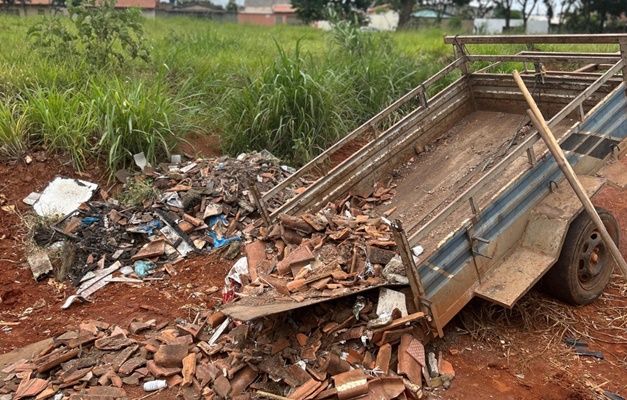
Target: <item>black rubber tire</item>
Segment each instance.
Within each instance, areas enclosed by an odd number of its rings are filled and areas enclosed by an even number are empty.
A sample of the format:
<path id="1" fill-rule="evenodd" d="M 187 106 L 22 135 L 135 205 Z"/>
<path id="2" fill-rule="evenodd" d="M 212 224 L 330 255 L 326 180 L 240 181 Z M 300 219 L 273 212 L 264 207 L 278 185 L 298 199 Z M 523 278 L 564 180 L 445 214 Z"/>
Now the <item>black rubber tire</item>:
<path id="1" fill-rule="evenodd" d="M 564 242 L 559 259 L 543 278 L 542 286 L 545 291 L 557 299 L 573 305 L 586 305 L 595 301 L 602 293 L 609 282 L 615 263 L 609 251 L 595 225 L 585 209 L 571 224 Z M 600 217 L 613 240 L 619 246 L 619 228 L 616 220 L 610 212 L 600 207 L 596 207 Z"/>

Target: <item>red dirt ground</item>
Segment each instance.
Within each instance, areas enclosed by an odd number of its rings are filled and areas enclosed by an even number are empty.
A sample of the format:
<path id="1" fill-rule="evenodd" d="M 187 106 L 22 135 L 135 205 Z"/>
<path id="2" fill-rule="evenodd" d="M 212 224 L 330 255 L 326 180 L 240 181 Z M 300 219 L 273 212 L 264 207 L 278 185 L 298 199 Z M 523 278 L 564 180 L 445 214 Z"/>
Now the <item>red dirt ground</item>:
<path id="1" fill-rule="evenodd" d="M 29 208 L 20 201 L 32 191 L 40 191 L 57 175 L 82 178 L 103 184 L 107 182 L 101 169 L 95 168 L 88 174 L 79 174 L 54 156 L 44 162 L 33 161 L 29 166 L 22 164 L 0 165 L 0 199 L 6 195 L 6 205 L 16 205 L 18 214 L 0 211 L 0 321 L 20 323 L 9 328 L 0 325 L 0 354 L 62 332 L 84 320 L 99 319 L 125 326 L 135 317 L 170 321 L 176 318 L 193 319 L 197 311 L 212 308 L 219 300 L 219 292 L 211 293 L 214 286 L 221 288 L 224 276 L 232 263 L 213 256 L 196 257 L 176 266 L 179 274 L 166 280 L 134 285 L 111 283 L 92 296 L 94 301 L 90 304 L 75 304 L 65 311 L 59 309 L 66 297 L 75 292 L 69 283 L 60 284 L 51 280 L 35 282 L 26 262 L 24 240 L 27 230 L 21 217 Z M 480 340 L 473 340 L 459 319 L 448 325 L 446 337 L 433 343 L 453 365 L 457 374 L 449 390 L 438 389 L 430 394 L 431 399 L 590 399 L 604 397 L 594 394 L 596 386 L 627 397 L 627 343 L 605 325 L 609 306 L 627 308 L 627 286 L 622 277 L 615 275 L 607 295 L 592 305 L 579 308 L 561 307 L 576 316 L 572 326 L 581 331 L 587 330 L 595 340 L 587 339 L 591 349 L 601 351 L 605 356 L 604 360 L 576 356 L 560 342 L 561 330 L 548 325 L 525 327 L 518 324 L 492 324 L 487 326 L 494 332 Z M 627 255 L 627 195 L 607 186 L 595 199 L 596 203 L 610 209 L 618 219 L 622 236 L 621 251 Z M 473 301 L 467 308 L 469 313 L 488 309 L 487 303 Z M 176 392 L 168 391 L 150 397 L 154 399 L 172 399 Z M 141 388 L 129 388 L 130 397 L 143 395 Z M 627 330 L 627 319 L 622 324 Z"/>

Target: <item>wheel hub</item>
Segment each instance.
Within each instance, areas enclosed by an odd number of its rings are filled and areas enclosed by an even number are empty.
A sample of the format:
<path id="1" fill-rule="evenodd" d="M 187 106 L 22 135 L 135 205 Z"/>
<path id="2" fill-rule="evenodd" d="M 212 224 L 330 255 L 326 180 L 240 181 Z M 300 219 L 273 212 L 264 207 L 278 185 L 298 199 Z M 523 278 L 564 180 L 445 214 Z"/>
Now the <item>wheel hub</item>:
<path id="1" fill-rule="evenodd" d="M 604 268 L 605 260 L 605 245 L 598 231 L 594 230 L 588 236 L 582 247 L 580 254 L 579 261 L 578 278 L 583 287 L 589 286 L 594 284 L 595 279 L 601 275 Z"/>

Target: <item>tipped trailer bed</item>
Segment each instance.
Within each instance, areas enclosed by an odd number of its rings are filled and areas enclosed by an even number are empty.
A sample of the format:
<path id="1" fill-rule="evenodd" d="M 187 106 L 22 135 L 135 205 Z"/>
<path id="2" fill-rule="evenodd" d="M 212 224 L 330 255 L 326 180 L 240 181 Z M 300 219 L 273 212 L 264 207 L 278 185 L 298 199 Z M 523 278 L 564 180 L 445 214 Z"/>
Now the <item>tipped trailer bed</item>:
<path id="1" fill-rule="evenodd" d="M 547 35 L 542 36 L 467 36 L 445 37 L 445 42 L 453 45 L 456 57 L 451 63 L 331 147 L 263 196 L 265 202 L 291 185 L 297 178 L 314 175 L 321 176 L 304 191 L 270 214 L 271 220 L 283 213 L 294 215 L 320 210 L 329 202 L 371 188 L 376 182 L 394 177 L 397 196 L 377 208 L 378 214 L 397 206 L 390 219 L 402 222 L 400 254 L 420 244 L 424 251 L 409 273 L 414 302 L 429 316 L 434 332 L 442 335 L 442 329 L 473 297 L 477 296 L 510 308 L 555 265 L 567 262 L 561 248 L 581 247 L 573 256 L 581 265 L 575 275 L 580 286 L 559 291 L 580 291 L 574 295 L 566 293 L 575 304 L 594 299 L 613 262 L 592 229 L 583 233 L 582 246 L 574 238 L 590 226 L 581 215 L 583 207 L 525 113 L 528 107 L 511 74 L 498 72 L 514 61 L 523 78 L 589 196 L 593 196 L 608 182 L 623 189 L 627 184 L 627 173 L 621 162 L 615 162 L 627 148 L 627 35 Z M 567 43 L 610 44 L 616 53 L 588 53 L 523 51 L 509 55 L 470 54 L 468 46 L 481 51 L 481 44 L 563 44 Z M 227 306 L 226 312 L 236 318 L 247 319 L 296 308 L 329 299 L 313 299 L 299 303 L 270 304 L 252 309 L 246 303 Z M 333 166 L 330 160 L 346 144 L 364 143 L 361 148 L 341 163 Z M 443 82 L 452 82 L 430 98 L 430 90 Z M 561 264 L 560 271 L 550 273 L 559 277 L 571 270 Z M 613 217 L 604 213 L 606 225 L 612 225 Z M 409 257 L 404 257 L 405 264 L 413 264 Z"/>

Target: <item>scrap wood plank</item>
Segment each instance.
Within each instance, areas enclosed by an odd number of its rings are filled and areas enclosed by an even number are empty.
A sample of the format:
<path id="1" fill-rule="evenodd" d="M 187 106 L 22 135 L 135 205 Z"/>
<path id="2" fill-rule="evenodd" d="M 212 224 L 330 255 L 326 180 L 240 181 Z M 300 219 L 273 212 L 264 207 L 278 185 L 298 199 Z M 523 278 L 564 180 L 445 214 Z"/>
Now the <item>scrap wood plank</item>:
<path id="1" fill-rule="evenodd" d="M 252 320 L 261 317 L 301 308 L 311 305 L 320 303 L 365 292 L 382 287 L 398 287 L 407 285 L 393 284 L 388 283 L 384 284 L 379 284 L 366 287 L 360 287 L 356 289 L 344 289 L 341 294 L 331 297 L 313 297 L 304 299 L 302 302 L 280 300 L 278 301 L 274 298 L 264 295 L 243 298 L 235 302 L 229 303 L 221 310 L 224 314 L 234 319 L 244 321 Z"/>
<path id="2" fill-rule="evenodd" d="M 8 367 L 20 364 L 40 353 L 43 350 L 48 348 L 53 342 L 53 338 L 49 338 L 34 343 L 24 347 L 16 349 L 10 352 L 0 355 L 0 368 L 4 369 L 0 372 L 7 373 L 12 372 L 9 370 L 5 371 Z"/>

